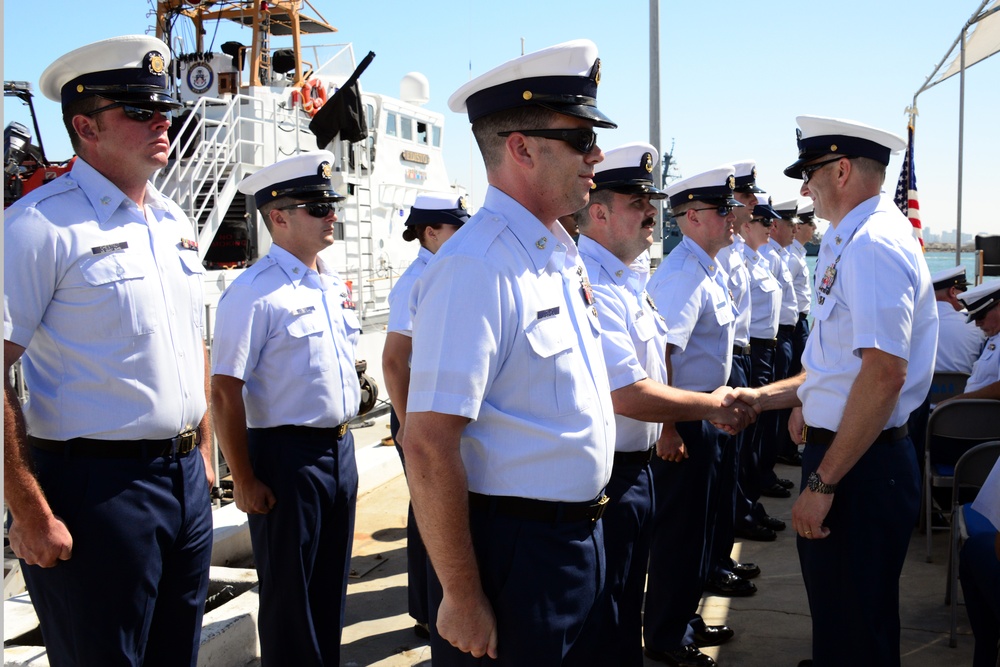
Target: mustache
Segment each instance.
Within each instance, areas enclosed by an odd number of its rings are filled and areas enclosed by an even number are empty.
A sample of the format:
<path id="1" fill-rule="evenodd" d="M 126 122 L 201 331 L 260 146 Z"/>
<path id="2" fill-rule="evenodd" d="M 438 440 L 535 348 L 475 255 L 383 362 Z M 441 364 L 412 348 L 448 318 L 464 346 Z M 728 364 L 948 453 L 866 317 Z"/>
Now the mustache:
<path id="1" fill-rule="evenodd" d="M 653 217 L 648 217 L 642 221 L 642 227 L 654 227 L 655 225 L 655 218 Z"/>

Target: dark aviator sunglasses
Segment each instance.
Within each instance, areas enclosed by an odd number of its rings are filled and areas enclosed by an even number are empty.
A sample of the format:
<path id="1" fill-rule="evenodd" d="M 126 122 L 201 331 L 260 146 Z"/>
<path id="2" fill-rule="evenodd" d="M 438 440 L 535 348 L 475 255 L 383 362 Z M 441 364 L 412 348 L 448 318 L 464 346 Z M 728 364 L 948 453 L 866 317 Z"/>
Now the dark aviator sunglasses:
<path id="1" fill-rule="evenodd" d="M 172 121 L 173 114 L 173 110 L 168 107 L 156 105 L 145 106 L 121 102 L 115 102 L 109 105 L 101 107 L 83 115 L 88 117 L 92 117 L 100 113 L 117 108 L 121 108 L 127 118 L 140 122 L 146 122 L 152 119 L 156 113 L 160 113 L 168 122 Z"/>
<path id="2" fill-rule="evenodd" d="M 576 128 L 572 129 L 536 129 L 516 130 L 497 132 L 498 136 L 506 137 L 514 133 L 554 140 L 562 141 L 568 144 L 581 153 L 588 154 L 594 149 L 597 139 L 596 133 L 591 128 Z"/>
<path id="3" fill-rule="evenodd" d="M 335 203 L 327 202 L 309 202 L 281 207 L 278 210 L 305 209 L 308 215 L 312 217 L 321 219 L 327 217 L 332 212 L 338 215 L 340 209 Z"/>

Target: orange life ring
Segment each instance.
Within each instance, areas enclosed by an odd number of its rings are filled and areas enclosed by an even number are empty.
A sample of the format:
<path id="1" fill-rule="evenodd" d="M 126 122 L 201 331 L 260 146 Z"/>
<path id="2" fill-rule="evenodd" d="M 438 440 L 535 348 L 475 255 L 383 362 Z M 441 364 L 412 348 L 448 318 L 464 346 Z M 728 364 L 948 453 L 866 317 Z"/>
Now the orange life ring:
<path id="1" fill-rule="evenodd" d="M 313 115 L 323 106 L 327 100 L 327 94 L 326 89 L 322 82 L 317 79 L 312 79 L 312 85 L 315 90 L 314 108 Z"/>
<path id="2" fill-rule="evenodd" d="M 303 83 L 301 88 L 302 104 L 303 111 L 312 116 L 314 115 L 316 111 L 312 97 L 312 83 L 309 81 Z"/>

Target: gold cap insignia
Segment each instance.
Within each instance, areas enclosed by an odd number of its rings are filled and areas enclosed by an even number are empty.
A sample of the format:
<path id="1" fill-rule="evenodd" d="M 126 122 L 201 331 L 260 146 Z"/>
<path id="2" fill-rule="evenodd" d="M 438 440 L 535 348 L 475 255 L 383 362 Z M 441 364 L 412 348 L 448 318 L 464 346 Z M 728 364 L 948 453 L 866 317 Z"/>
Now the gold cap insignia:
<path id="1" fill-rule="evenodd" d="M 525 90 L 522 94 L 523 99 L 527 101 L 532 99 L 533 95 L 531 91 Z"/>
<path id="2" fill-rule="evenodd" d="M 327 161 L 325 161 L 320 164 L 319 168 L 319 172 L 322 177 L 328 180 L 332 178 L 332 165 Z"/>
<path id="3" fill-rule="evenodd" d="M 735 188 L 735 177 L 731 174 L 727 179 L 727 187 L 731 190 Z"/>
<path id="4" fill-rule="evenodd" d="M 836 152 L 838 148 L 839 147 L 835 144 L 832 144 L 830 148 L 831 152 Z"/>
<path id="5" fill-rule="evenodd" d="M 592 71 L 594 72 L 594 78 L 595 84 L 599 85 L 601 78 L 601 63 L 599 58 L 596 59 L 594 67 Z"/>
<path id="6" fill-rule="evenodd" d="M 278 193 L 276 190 L 272 190 L 271 192 L 271 196 L 273 197 L 277 197 Z"/>
<path id="7" fill-rule="evenodd" d="M 465 196 L 460 196 L 457 201 L 457 207 L 461 210 L 468 210 L 467 204 Z"/>
<path id="8" fill-rule="evenodd" d="M 689 194 L 688 197 L 689 200 L 693 200 L 694 199 L 694 195 L 693 194 Z"/>
<path id="9" fill-rule="evenodd" d="M 165 62 L 164 57 L 159 53 L 154 51 L 147 54 L 149 72 L 155 75 L 162 75 L 165 70 Z"/>
<path id="10" fill-rule="evenodd" d="M 643 167 L 647 173 L 651 173 L 653 168 L 651 153 L 646 152 L 643 157 Z"/>
<path id="11" fill-rule="evenodd" d="M 83 85 L 82 84 L 78 84 L 76 88 L 76 89 L 78 93 L 82 93 L 84 90 L 85 89 Z"/>
<path id="12" fill-rule="evenodd" d="M 750 175 L 753 180 L 756 180 L 757 171 L 755 166 L 751 170 L 751 171 Z"/>

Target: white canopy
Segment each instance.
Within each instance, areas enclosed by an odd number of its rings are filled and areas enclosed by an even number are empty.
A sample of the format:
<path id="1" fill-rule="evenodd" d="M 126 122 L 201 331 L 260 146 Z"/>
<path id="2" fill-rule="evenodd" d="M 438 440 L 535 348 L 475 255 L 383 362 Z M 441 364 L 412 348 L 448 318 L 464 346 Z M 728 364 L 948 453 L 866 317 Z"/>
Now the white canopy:
<path id="1" fill-rule="evenodd" d="M 974 25 L 972 31 L 967 37 L 966 46 L 965 65 L 966 69 L 1000 51 L 1000 7 L 1000 0 L 993 0 L 989 8 L 978 15 L 986 18 L 980 18 Z M 939 83 L 959 72 L 961 68 L 961 52 L 955 56 L 946 70 L 944 70 L 934 83 Z"/>

